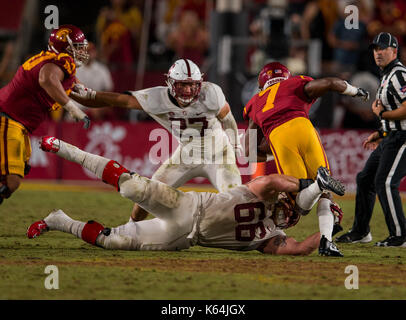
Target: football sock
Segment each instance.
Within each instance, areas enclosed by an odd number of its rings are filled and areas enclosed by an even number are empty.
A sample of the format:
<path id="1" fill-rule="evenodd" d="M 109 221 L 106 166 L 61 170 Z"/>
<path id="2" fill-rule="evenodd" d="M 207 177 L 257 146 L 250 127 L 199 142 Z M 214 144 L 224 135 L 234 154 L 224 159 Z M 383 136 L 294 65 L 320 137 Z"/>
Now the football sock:
<path id="1" fill-rule="evenodd" d="M 307 187 L 305 188 L 297 194 L 296 199 L 296 205 L 300 207 L 301 209 L 306 210 L 311 210 L 318 200 L 322 192 L 320 188 L 319 187 L 317 182 L 314 182 Z"/>
<path id="2" fill-rule="evenodd" d="M 325 236 L 329 241 L 332 241 L 332 233 L 334 225 L 334 216 L 331 211 L 330 208 L 330 200 L 326 198 L 321 198 L 319 201 L 317 211 L 318 218 L 319 222 L 319 226 L 320 234 Z"/>
<path id="3" fill-rule="evenodd" d="M 86 223 L 80 221 L 74 220 L 64 213 L 62 210 L 57 210 L 59 211 L 53 212 L 44 219 L 50 230 L 56 230 L 72 234 L 79 238 L 81 238 L 82 231 Z"/>
<path id="4" fill-rule="evenodd" d="M 65 159 L 79 164 L 93 173 L 99 178 L 102 179 L 103 171 L 106 165 L 110 160 L 106 158 L 96 155 L 91 154 L 80 149 L 70 144 L 60 140 L 60 147 L 57 153 L 60 156 Z"/>

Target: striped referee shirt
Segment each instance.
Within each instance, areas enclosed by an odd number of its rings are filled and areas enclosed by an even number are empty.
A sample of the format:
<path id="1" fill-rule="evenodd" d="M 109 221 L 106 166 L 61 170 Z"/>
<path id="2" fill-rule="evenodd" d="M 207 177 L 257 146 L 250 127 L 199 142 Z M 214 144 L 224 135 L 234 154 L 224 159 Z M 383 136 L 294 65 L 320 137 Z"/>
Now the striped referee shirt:
<path id="1" fill-rule="evenodd" d="M 381 100 L 383 106 L 386 111 L 398 109 L 402 103 L 406 101 L 406 67 L 397 59 L 395 59 L 382 70 L 382 76 L 381 83 L 375 98 Z M 383 132 L 406 130 L 406 119 L 400 120 L 387 120 L 381 119 Z"/>

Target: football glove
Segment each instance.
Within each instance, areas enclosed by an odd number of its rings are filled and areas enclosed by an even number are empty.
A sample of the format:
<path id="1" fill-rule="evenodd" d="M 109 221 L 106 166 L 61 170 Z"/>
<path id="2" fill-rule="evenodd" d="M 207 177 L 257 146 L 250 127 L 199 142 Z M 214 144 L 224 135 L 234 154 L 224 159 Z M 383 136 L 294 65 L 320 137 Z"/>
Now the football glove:
<path id="1" fill-rule="evenodd" d="M 365 101 L 369 100 L 369 92 L 366 90 L 362 88 L 357 88 L 357 92 L 354 97 L 360 97 Z"/>
<path id="2" fill-rule="evenodd" d="M 85 87 L 83 84 L 77 83 L 74 86 L 73 90 L 71 93 L 74 97 L 78 97 L 89 100 L 94 100 L 96 95 L 96 91 L 90 88 Z"/>
<path id="3" fill-rule="evenodd" d="M 73 100 L 69 100 L 63 107 L 71 116 L 71 117 L 77 121 L 83 121 L 84 123 L 84 128 L 87 129 L 89 128 L 90 124 L 90 120 L 88 116 L 77 106 Z"/>

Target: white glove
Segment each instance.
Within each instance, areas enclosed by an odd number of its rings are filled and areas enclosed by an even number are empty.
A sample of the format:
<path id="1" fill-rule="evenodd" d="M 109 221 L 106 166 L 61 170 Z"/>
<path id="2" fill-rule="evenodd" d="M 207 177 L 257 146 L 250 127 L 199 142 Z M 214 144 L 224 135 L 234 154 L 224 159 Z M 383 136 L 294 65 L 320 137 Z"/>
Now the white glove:
<path id="1" fill-rule="evenodd" d="M 87 129 L 89 128 L 90 124 L 90 120 L 88 116 L 71 100 L 70 100 L 62 107 L 67 111 L 68 111 L 71 116 L 77 121 L 83 121 L 84 123 L 84 128 Z"/>
<path id="2" fill-rule="evenodd" d="M 360 97 L 365 101 L 369 100 L 369 92 L 366 90 L 362 88 L 358 88 L 354 86 L 353 86 L 346 81 L 345 82 L 347 86 L 346 88 L 342 93 L 342 94 L 347 95 L 354 97 Z"/>
<path id="3" fill-rule="evenodd" d="M 72 93 L 71 91 L 71 95 L 85 99 L 90 100 L 94 100 L 96 95 L 96 91 L 90 88 L 85 87 L 83 84 L 78 83 L 76 84 L 75 84 Z"/>

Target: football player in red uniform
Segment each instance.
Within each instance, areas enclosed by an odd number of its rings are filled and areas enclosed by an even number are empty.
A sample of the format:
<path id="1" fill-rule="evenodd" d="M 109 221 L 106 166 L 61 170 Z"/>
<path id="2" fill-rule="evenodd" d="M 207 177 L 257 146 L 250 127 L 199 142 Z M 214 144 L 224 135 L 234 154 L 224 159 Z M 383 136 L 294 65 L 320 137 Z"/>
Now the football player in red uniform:
<path id="1" fill-rule="evenodd" d="M 253 96 L 244 108 L 243 115 L 245 119 L 249 121 L 249 129 L 260 129 L 269 146 L 268 152 L 274 157 L 278 173 L 293 176 L 299 179 L 304 178 L 314 179 L 317 174 L 317 169 L 321 166 L 329 168 L 329 164 L 319 136 L 309 119 L 309 110 L 318 97 L 329 91 L 333 91 L 343 94 L 362 98 L 366 100 L 369 98 L 369 93 L 363 89 L 354 87 L 344 80 L 334 77 L 324 78 L 316 80 L 307 76 L 293 76 L 285 66 L 277 62 L 273 62 L 265 65 L 259 74 L 258 79 L 259 93 Z M 331 211 L 335 209 L 337 205 L 331 201 L 331 195 L 323 195 L 320 199 L 318 205 L 318 212 L 320 232 L 327 239 L 327 243 L 331 242 L 334 225 L 334 220 Z M 259 161 L 267 160 L 263 148 L 259 150 Z M 246 134 L 245 139 L 247 156 L 249 152 L 248 143 L 250 134 Z M 324 250 L 320 245 L 319 253 L 323 255 Z"/>
<path id="2" fill-rule="evenodd" d="M 82 31 L 73 25 L 62 25 L 57 29 L 53 30 L 48 40 L 48 50 L 43 51 L 29 59 L 20 66 L 12 80 L 0 90 L 0 204 L 18 188 L 24 176 L 28 173 L 29 167 L 28 162 L 31 152 L 29 136 L 49 115 L 51 111 L 62 107 L 66 110 L 77 120 L 85 121 L 85 129 L 90 125 L 89 119 L 68 96 L 76 82 L 75 72 L 77 67 L 84 63 L 88 59 L 87 48 L 87 41 Z"/>

